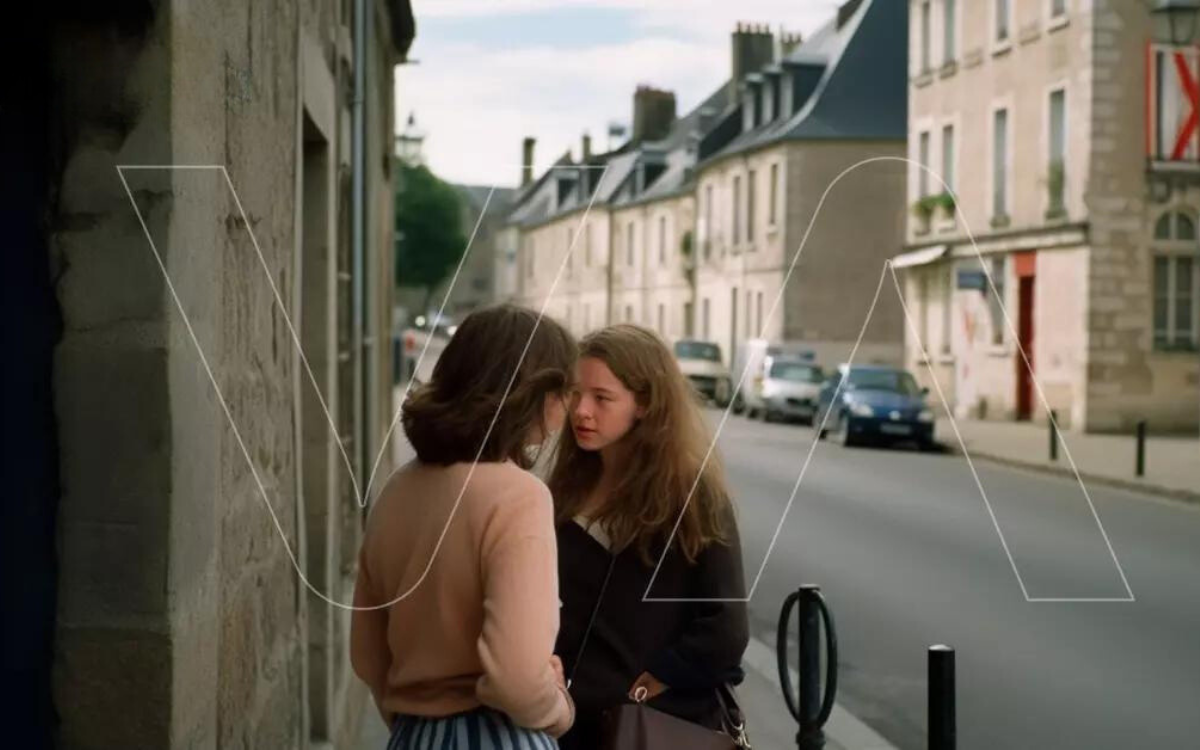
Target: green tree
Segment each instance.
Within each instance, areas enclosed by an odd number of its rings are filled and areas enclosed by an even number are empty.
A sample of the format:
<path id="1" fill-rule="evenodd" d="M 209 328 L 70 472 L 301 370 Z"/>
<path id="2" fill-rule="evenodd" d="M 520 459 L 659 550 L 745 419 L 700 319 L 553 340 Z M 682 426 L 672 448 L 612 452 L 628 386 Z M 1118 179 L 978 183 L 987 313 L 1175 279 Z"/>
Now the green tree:
<path id="1" fill-rule="evenodd" d="M 396 285 L 423 288 L 426 295 L 421 313 L 427 311 L 433 292 L 457 263 L 465 249 L 466 238 L 462 228 L 462 204 L 457 191 L 422 165 L 414 166 L 398 160 L 394 174 Z"/>

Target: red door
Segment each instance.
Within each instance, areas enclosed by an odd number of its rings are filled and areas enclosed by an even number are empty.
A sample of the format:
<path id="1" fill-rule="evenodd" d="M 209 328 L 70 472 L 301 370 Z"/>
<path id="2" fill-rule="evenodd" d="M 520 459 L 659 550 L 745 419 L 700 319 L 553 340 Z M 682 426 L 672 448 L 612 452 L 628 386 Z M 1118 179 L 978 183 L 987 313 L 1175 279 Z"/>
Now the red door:
<path id="1" fill-rule="evenodd" d="M 1015 269 L 1018 282 L 1018 313 L 1017 330 L 1020 349 L 1026 354 L 1023 358 L 1017 353 L 1015 364 L 1017 369 L 1016 418 L 1020 420 L 1027 420 L 1031 417 L 1033 404 L 1034 348 L 1035 333 L 1034 322 L 1035 266 L 1035 252 L 1015 253 Z"/>

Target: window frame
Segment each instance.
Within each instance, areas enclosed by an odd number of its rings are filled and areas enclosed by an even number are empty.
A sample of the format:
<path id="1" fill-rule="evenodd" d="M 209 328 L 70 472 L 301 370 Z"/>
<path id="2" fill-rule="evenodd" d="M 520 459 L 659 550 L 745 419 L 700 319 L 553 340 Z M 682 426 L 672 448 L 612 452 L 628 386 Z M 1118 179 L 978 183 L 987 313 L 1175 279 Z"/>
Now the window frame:
<path id="1" fill-rule="evenodd" d="M 1197 214 L 1191 208 L 1176 206 L 1163 212 L 1152 222 L 1149 282 L 1150 288 L 1150 334 L 1152 351 L 1165 354 L 1178 353 L 1193 354 L 1200 350 L 1200 240 L 1197 236 Z M 1160 262 L 1166 263 L 1166 292 L 1165 329 L 1160 329 L 1156 318 L 1160 299 L 1157 270 Z M 1177 329 L 1178 321 L 1177 304 L 1185 293 L 1191 308 L 1188 324 L 1190 328 L 1190 340 L 1182 338 Z M 1191 266 L 1190 288 L 1180 289 L 1179 268 L 1186 260 Z M 1180 238 L 1178 226 L 1180 216 L 1191 222 L 1191 238 Z M 1165 219 L 1168 223 L 1168 237 L 1158 237 L 1157 227 Z"/>

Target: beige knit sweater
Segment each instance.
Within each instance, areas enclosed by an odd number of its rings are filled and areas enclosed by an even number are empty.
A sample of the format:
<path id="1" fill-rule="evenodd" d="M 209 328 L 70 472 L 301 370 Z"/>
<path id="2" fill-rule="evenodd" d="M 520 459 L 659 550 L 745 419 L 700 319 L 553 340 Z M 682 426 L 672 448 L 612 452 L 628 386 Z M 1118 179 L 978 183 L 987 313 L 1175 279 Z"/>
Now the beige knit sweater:
<path id="1" fill-rule="evenodd" d="M 394 474 L 371 509 L 361 550 L 354 600 L 355 607 L 386 607 L 352 613 L 351 658 L 353 669 L 370 688 L 386 721 L 395 713 L 439 717 L 487 705 L 509 715 L 515 723 L 559 736 L 571 726 L 574 708 L 567 693 L 559 687 L 550 662 L 559 625 L 556 543 L 550 492 L 539 479 L 511 463 L 479 463 L 468 481 L 470 463 L 434 467 L 414 461 Z M 450 523 L 445 525 L 461 491 L 462 497 Z"/>

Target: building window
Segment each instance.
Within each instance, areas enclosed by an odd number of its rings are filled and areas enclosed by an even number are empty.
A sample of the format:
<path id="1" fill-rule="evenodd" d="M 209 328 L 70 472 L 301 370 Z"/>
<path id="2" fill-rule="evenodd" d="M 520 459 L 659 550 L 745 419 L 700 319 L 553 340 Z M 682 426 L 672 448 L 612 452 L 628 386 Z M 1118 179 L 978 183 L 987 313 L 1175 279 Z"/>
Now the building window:
<path id="1" fill-rule="evenodd" d="M 756 221 L 755 212 L 755 190 L 756 174 L 755 170 L 749 170 L 747 185 L 747 216 L 746 223 L 747 237 L 748 241 L 753 242 L 754 238 L 754 230 Z"/>
<path id="2" fill-rule="evenodd" d="M 741 240 L 741 177 L 736 175 L 733 179 L 732 222 L 732 240 L 735 247 Z"/>
<path id="3" fill-rule="evenodd" d="M 1052 20 L 1061 18 L 1066 15 L 1067 7 L 1067 0 L 1048 0 L 1050 8 L 1050 16 Z"/>
<path id="4" fill-rule="evenodd" d="M 769 201 L 769 223 L 772 227 L 776 225 L 777 220 L 778 182 L 778 164 L 776 163 L 771 165 L 770 170 Z"/>
<path id="5" fill-rule="evenodd" d="M 957 37 L 956 0 L 943 0 L 943 64 L 953 63 L 957 55 Z"/>
<path id="6" fill-rule="evenodd" d="M 1060 89 L 1051 93 L 1049 100 L 1049 158 L 1047 182 L 1048 188 L 1048 214 L 1059 215 L 1065 212 L 1065 155 L 1066 133 L 1066 92 Z"/>
<path id="7" fill-rule="evenodd" d="M 665 322 L 665 306 L 660 303 L 657 307 L 657 329 L 660 334 L 664 336 L 666 335 Z"/>
<path id="8" fill-rule="evenodd" d="M 1006 256 L 1001 255 L 991 258 L 990 276 L 995 289 L 984 288 L 989 296 L 989 311 L 992 328 L 992 343 L 996 345 L 1002 345 L 1005 339 L 1004 310 L 1007 275 Z"/>
<path id="9" fill-rule="evenodd" d="M 630 323 L 634 322 L 633 319 L 633 309 L 631 305 L 626 305 L 625 310 L 625 322 Z"/>
<path id="10" fill-rule="evenodd" d="M 992 197 L 992 207 L 993 221 L 1007 219 L 1007 190 L 1008 182 L 1007 177 L 1008 155 L 1008 109 L 999 109 L 994 112 L 993 122 Z"/>
<path id="11" fill-rule="evenodd" d="M 705 216 L 704 220 L 705 226 L 703 245 L 703 253 L 705 261 L 710 258 L 711 246 L 711 240 L 714 230 L 712 222 L 713 188 L 711 184 L 706 186 L 704 202 L 705 206 Z"/>
<path id="12" fill-rule="evenodd" d="M 917 277 L 919 314 L 918 313 L 919 330 L 918 353 L 928 352 L 929 344 L 928 334 L 929 328 L 929 318 L 930 314 L 928 274 L 923 269 L 918 271 Z"/>
<path id="13" fill-rule="evenodd" d="M 706 297 L 702 303 L 702 324 L 701 328 L 702 332 L 702 336 L 704 340 L 710 340 L 710 300 Z"/>
<path id="14" fill-rule="evenodd" d="M 684 302 L 682 311 L 683 319 L 684 337 L 690 337 L 693 335 L 692 302 Z"/>
<path id="15" fill-rule="evenodd" d="M 659 262 L 660 266 L 666 266 L 666 249 L 667 245 L 666 234 L 666 218 L 660 215 L 658 223 Z"/>
<path id="16" fill-rule="evenodd" d="M 926 131 L 921 133 L 919 137 L 918 164 L 919 162 L 918 177 L 918 197 L 923 198 L 929 195 L 929 174 L 930 150 L 930 133 Z"/>
<path id="17" fill-rule="evenodd" d="M 994 39 L 997 45 L 1006 44 L 1010 38 L 1010 26 L 1011 0 L 993 0 L 994 4 L 994 25 L 995 32 Z"/>
<path id="18" fill-rule="evenodd" d="M 942 127 L 942 180 L 945 184 L 945 190 L 949 192 L 953 192 L 955 183 L 954 164 L 955 166 L 954 153 L 955 142 L 954 139 L 954 126 L 949 124 Z"/>
<path id="19" fill-rule="evenodd" d="M 1198 318 L 1200 303 L 1200 256 L 1197 252 L 1195 220 L 1189 215 L 1179 211 L 1162 216 L 1156 224 L 1153 263 L 1153 344 L 1155 349 L 1167 351 L 1194 351 L 1200 347 L 1200 322 Z"/>
<path id="20" fill-rule="evenodd" d="M 630 221 L 627 225 L 626 234 L 626 258 L 627 266 L 633 267 L 634 263 L 634 247 L 635 229 L 634 222 Z"/>
<path id="21" fill-rule="evenodd" d="M 942 302 L 942 310 L 941 353 L 946 354 L 951 354 L 952 322 L 952 315 L 953 299 L 956 282 L 956 266 L 952 263 L 946 265 L 946 272 L 942 276 L 942 284 L 944 292 Z"/>
<path id="22" fill-rule="evenodd" d="M 929 0 L 925 0 L 921 5 L 920 12 L 920 72 L 923 74 L 928 72 L 931 68 L 931 4 Z"/>

